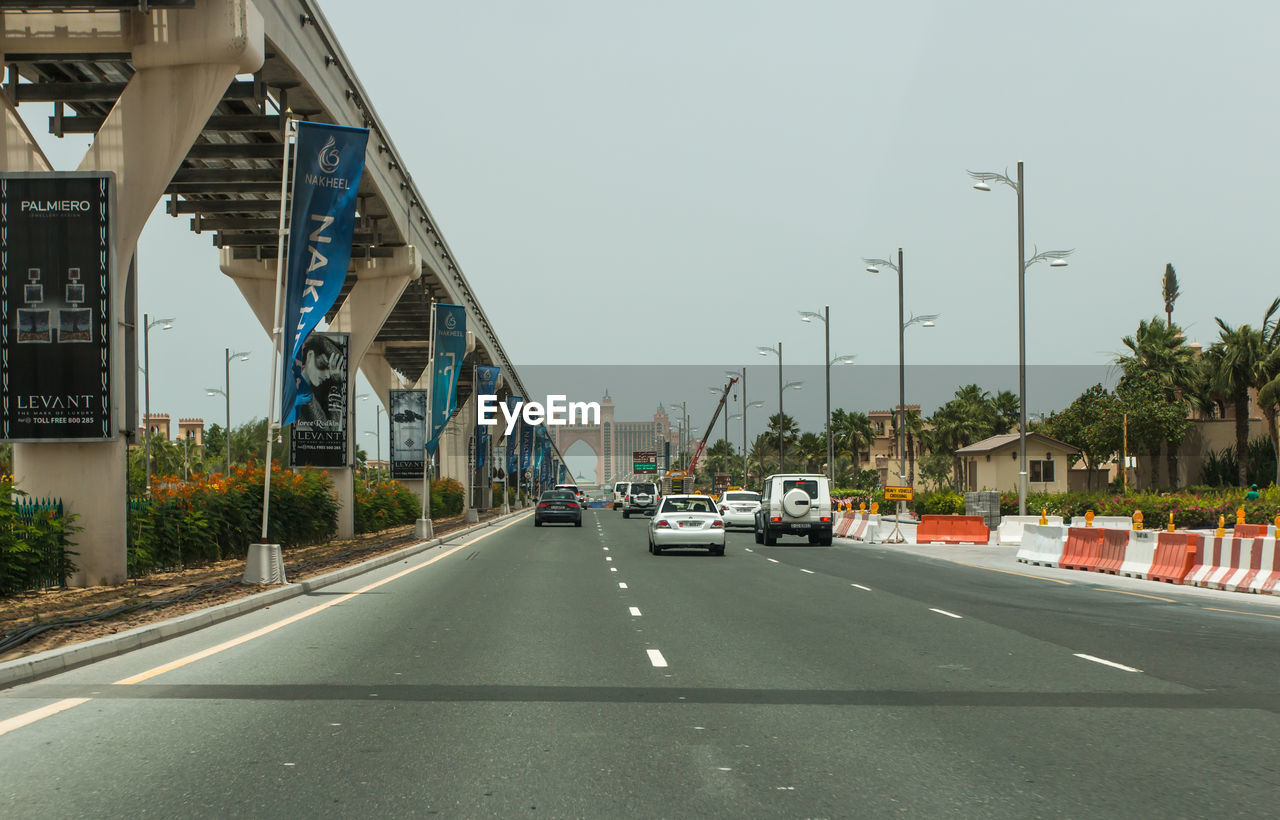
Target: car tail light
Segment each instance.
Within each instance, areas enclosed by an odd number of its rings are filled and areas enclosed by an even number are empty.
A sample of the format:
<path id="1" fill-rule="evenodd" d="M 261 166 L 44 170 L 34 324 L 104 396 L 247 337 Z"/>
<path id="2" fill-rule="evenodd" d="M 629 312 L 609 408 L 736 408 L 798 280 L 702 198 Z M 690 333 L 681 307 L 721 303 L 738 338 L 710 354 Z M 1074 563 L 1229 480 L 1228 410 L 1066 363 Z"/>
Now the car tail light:
<path id="1" fill-rule="evenodd" d="M 831 521 L 831 517 L 829 516 L 821 516 L 820 518 L 820 522 L 825 523 L 827 523 Z"/>
<path id="2" fill-rule="evenodd" d="M 717 519 L 712 522 L 711 527 L 714 528 L 723 528 L 724 524 L 723 520 Z"/>
<path id="3" fill-rule="evenodd" d="M 778 523 L 782 520 L 780 516 L 772 516 L 769 520 L 773 523 Z"/>
<path id="4" fill-rule="evenodd" d="M 668 521 L 664 519 L 660 519 L 656 525 L 659 528 L 670 528 L 670 525 Z"/>
<path id="5" fill-rule="evenodd" d="M 571 501 L 567 503 L 568 508 L 573 509 L 577 509 L 579 506 L 578 502 Z"/>
<path id="6" fill-rule="evenodd" d="M 537 508 L 545 508 L 549 506 L 549 502 L 539 502 L 537 506 L 539 507 Z"/>

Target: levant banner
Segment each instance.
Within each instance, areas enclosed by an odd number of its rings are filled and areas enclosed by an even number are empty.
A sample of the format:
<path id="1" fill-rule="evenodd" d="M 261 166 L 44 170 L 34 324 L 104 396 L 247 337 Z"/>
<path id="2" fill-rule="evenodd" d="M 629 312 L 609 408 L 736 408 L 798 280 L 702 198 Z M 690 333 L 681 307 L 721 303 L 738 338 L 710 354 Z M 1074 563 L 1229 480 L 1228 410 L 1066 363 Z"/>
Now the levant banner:
<path id="1" fill-rule="evenodd" d="M 346 278 L 350 260 L 357 192 L 365 161 L 368 129 L 304 122 L 298 122 L 285 289 L 284 331 L 285 335 L 282 390 L 282 424 L 293 424 L 299 407 L 308 403 L 311 386 L 303 376 L 303 345 L 336 300 Z"/>
<path id="2" fill-rule="evenodd" d="M 0 335 L 0 438 L 7 441 L 104 440 L 117 437 L 112 421 L 113 273 L 114 258 L 113 211 L 114 175 L 80 171 L 0 174 Z"/>
<path id="3" fill-rule="evenodd" d="M 426 390 L 390 390 L 390 432 L 391 440 L 390 461 L 391 478 L 396 479 L 422 479 L 424 470 L 423 445 L 426 435 Z"/>
<path id="4" fill-rule="evenodd" d="M 347 466 L 348 437 L 347 414 L 349 394 L 346 363 L 348 359 L 349 333 L 314 332 L 303 343 L 301 375 L 307 386 L 307 402 L 298 405 L 290 434 L 290 461 L 293 466 L 333 467 Z"/>

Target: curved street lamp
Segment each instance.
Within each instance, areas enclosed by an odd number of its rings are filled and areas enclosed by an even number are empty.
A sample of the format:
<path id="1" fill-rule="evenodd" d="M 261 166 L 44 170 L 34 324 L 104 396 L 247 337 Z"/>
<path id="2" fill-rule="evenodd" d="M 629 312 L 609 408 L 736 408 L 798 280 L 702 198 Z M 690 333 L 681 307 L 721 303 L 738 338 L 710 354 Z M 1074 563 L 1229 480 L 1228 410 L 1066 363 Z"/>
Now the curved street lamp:
<path id="1" fill-rule="evenodd" d="M 171 330 L 175 319 L 171 318 L 158 319 L 153 321 L 149 320 L 148 314 L 144 314 L 144 387 L 146 424 L 144 433 L 145 441 L 146 481 L 146 492 L 149 497 L 152 489 L 152 474 L 151 451 L 150 445 L 152 424 L 149 401 L 149 379 L 150 375 L 149 358 L 149 332 L 152 327 L 162 326 L 162 330 Z"/>
<path id="2" fill-rule="evenodd" d="M 230 348 L 226 348 L 225 389 L 211 388 L 205 388 L 208 396 L 221 395 L 225 398 L 226 408 L 226 427 L 224 434 L 226 445 L 226 471 L 229 476 L 231 468 L 231 452 L 230 443 L 231 433 L 230 390 L 230 363 L 234 360 L 247 361 L 250 355 L 248 351 L 237 352 L 233 353 Z"/>
<path id="3" fill-rule="evenodd" d="M 1016 182 L 1005 173 L 968 171 L 969 176 L 975 180 L 974 189 L 983 192 L 991 192 L 990 182 L 1002 184 L 1014 189 L 1017 197 L 1019 332 L 1019 391 L 1020 413 L 1019 436 L 1020 469 L 1019 478 L 1019 515 L 1026 515 L 1026 503 L 1028 471 L 1026 441 L 1027 416 L 1026 409 L 1025 301 L 1025 276 L 1026 268 L 1040 261 L 1049 260 L 1050 267 L 1067 267 L 1066 258 L 1073 254 L 1073 249 L 1041 252 L 1035 251 L 1030 259 L 1025 259 L 1024 216 L 1024 192 L 1023 162 L 1018 161 Z"/>
<path id="4" fill-rule="evenodd" d="M 867 273 L 878 274 L 880 268 L 886 267 L 896 272 L 898 276 L 899 338 L 899 378 L 900 388 L 898 436 L 899 473 L 900 483 L 905 484 L 907 480 L 906 467 L 905 440 L 906 407 L 905 402 L 905 364 L 904 341 L 906 327 L 918 324 L 926 328 L 932 328 L 941 314 L 912 315 L 909 320 L 904 320 L 903 250 L 899 247 L 896 264 L 890 260 L 875 258 L 864 258 Z M 902 543 L 905 539 L 900 530 L 899 523 L 905 511 L 905 502 L 899 501 L 894 530 L 887 543 Z"/>

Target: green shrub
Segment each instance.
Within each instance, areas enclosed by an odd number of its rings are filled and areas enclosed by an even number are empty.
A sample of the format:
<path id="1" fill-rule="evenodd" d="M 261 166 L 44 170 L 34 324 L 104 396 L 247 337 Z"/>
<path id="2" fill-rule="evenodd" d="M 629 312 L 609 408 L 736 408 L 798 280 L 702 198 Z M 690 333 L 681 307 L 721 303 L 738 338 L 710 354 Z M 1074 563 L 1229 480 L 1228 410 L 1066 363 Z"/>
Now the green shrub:
<path id="1" fill-rule="evenodd" d="M 197 475 L 186 481 L 173 477 L 155 480 L 150 499 L 139 499 L 130 504 L 128 566 L 130 576 L 248 555 L 248 546 L 260 540 L 265 474 L 260 466 L 252 465 L 246 468 L 234 468 L 231 474 Z M 309 468 L 292 473 L 273 464 L 268 540 L 285 548 L 321 543 L 336 532 L 338 504 L 328 472 Z"/>
<path id="2" fill-rule="evenodd" d="M 431 514 L 432 519 L 458 515 L 463 511 L 464 489 L 460 482 L 451 478 L 442 478 L 432 482 L 430 492 Z"/>
<path id="3" fill-rule="evenodd" d="M 0 596 L 65 584 L 66 577 L 77 569 L 70 557 L 77 554 L 68 548 L 73 545 L 68 536 L 82 529 L 74 524 L 77 516 L 62 511 L 60 504 L 42 504 L 11 501 L 0 504 Z M 6 498 L 25 497 L 26 493 L 15 488 L 9 475 L 0 478 L 0 491 Z"/>
<path id="4" fill-rule="evenodd" d="M 421 515 L 421 500 L 398 481 L 384 480 L 368 486 L 358 482 L 355 488 L 354 526 L 357 533 L 374 532 L 415 522 Z"/>

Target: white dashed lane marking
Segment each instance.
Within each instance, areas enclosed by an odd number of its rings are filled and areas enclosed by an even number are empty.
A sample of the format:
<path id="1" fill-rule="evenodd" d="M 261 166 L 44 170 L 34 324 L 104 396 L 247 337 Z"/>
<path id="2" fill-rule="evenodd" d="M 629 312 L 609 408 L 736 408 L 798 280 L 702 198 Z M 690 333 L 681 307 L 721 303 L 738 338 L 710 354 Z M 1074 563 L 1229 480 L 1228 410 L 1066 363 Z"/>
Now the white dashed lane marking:
<path id="1" fill-rule="evenodd" d="M 809 574 L 815 574 L 814 571 L 802 568 L 801 571 L 802 572 Z"/>
<path id="2" fill-rule="evenodd" d="M 1074 656 L 1086 660 L 1122 670 L 1130 672 L 1142 672 L 1142 670 L 1089 655 L 1080 653 L 1074 653 Z"/>
<path id="3" fill-rule="evenodd" d="M 668 663 L 659 650 L 653 649 L 646 650 L 651 663 L 655 667 L 660 668 L 664 668 L 668 667 Z"/>
<path id="4" fill-rule="evenodd" d="M 630 607 L 629 610 L 630 615 L 634 617 L 641 617 L 641 611 L 636 607 Z"/>
<path id="5" fill-rule="evenodd" d="M 766 559 L 766 560 L 773 563 L 780 563 L 777 559 L 769 558 Z"/>
<path id="6" fill-rule="evenodd" d="M 865 591 L 870 591 L 872 590 L 868 587 L 855 583 L 851 583 L 851 586 Z"/>
<path id="7" fill-rule="evenodd" d="M 949 617 L 956 619 L 962 619 L 962 616 L 943 610 L 934 608 L 930 608 L 930 611 Z"/>
<path id="8" fill-rule="evenodd" d="M 618 585 L 620 589 L 627 589 L 628 587 L 626 583 L 620 581 Z"/>

